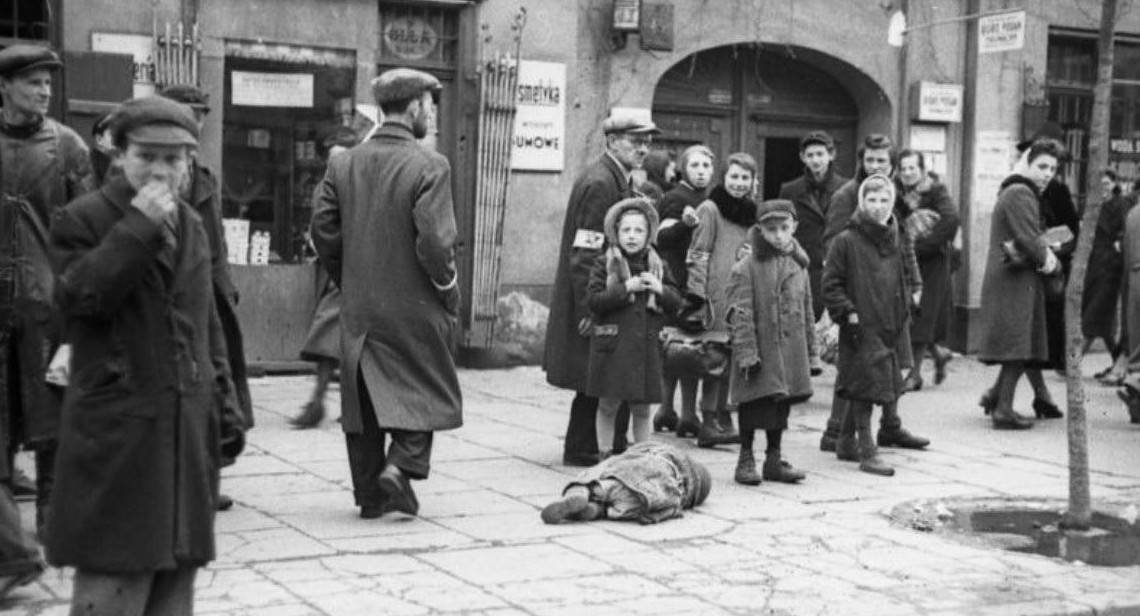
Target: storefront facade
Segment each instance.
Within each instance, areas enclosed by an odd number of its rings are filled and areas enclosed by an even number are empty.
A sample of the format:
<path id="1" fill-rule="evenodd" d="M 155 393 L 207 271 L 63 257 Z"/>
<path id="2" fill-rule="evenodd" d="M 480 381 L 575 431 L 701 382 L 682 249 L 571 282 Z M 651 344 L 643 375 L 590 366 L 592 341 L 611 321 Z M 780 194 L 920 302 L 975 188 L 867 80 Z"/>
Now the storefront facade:
<path id="1" fill-rule="evenodd" d="M 391 66 L 413 66 L 433 72 L 443 82 L 436 147 L 452 160 L 456 208 L 461 230 L 461 275 L 470 282 L 478 221 L 473 206 L 478 188 L 479 66 L 485 49 L 510 49 L 517 8 L 526 7 L 521 57 L 542 64 L 544 79 L 522 99 L 554 101 L 565 112 L 553 134 L 541 140 L 544 163 L 513 171 L 502 224 L 499 292 L 522 291 L 543 302 L 549 297 L 567 196 L 576 176 L 602 152 L 601 121 L 612 106 L 649 108 L 663 131 L 658 145 L 675 151 L 693 143 L 708 143 L 720 156 L 743 149 L 761 163 L 764 196 L 773 197 L 781 183 L 801 173 L 795 150 L 800 134 L 825 129 L 837 137 L 839 170 L 854 173 L 856 145 L 865 134 L 881 131 L 926 151 L 962 206 L 965 265 L 958 273 L 956 347 L 969 348 L 971 314 L 976 312 L 996 182 L 1008 171 L 1014 144 L 1050 117 L 1079 132 L 1090 85 L 1080 77 L 1090 33 L 1096 31 L 1099 1 L 1042 0 L 1027 9 L 1020 48 L 980 52 L 978 21 L 967 16 L 1019 8 L 1013 0 L 972 0 L 956 3 L 917 0 L 871 3 L 665 0 L 643 0 L 634 6 L 668 5 L 667 49 L 645 50 L 640 32 L 615 37 L 614 0 L 422 0 L 276 0 L 272 3 L 217 0 L 160 0 L 154 14 L 111 0 L 64 1 L 62 45 L 67 52 L 94 52 L 99 35 L 152 36 L 154 22 L 198 21 L 201 38 L 199 81 L 214 101 L 203 135 L 201 158 L 223 174 L 225 212 L 269 233 L 273 258 L 269 266 L 234 266 L 243 289 L 242 320 L 253 337 L 253 361 L 277 361 L 294 357 L 316 297 L 315 267 L 305 264 L 304 228 L 311 211 L 308 196 L 324 169 L 319 144 L 328 127 L 359 121 L 351 111 L 372 102 L 368 83 Z M 1115 161 L 1127 177 L 1134 178 L 1140 143 L 1133 140 L 1133 70 L 1120 60 L 1114 118 Z M 887 44 L 891 16 L 904 5 L 910 30 L 901 49 Z M 920 82 L 950 93 L 949 104 L 933 111 L 915 101 Z M 1140 33 L 1140 15 L 1127 15 L 1119 28 L 1125 57 L 1130 33 Z M 465 332 L 488 315 L 464 314 Z M 1079 170 L 1065 176 L 1080 194 Z"/>

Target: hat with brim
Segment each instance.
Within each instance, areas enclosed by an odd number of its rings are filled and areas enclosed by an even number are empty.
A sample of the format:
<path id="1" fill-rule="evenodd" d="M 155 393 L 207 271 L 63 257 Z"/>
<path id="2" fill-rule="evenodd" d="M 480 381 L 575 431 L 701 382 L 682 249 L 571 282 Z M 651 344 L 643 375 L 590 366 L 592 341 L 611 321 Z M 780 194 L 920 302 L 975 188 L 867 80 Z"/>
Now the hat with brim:
<path id="1" fill-rule="evenodd" d="M 159 93 L 163 96 L 186 105 L 199 112 L 206 113 L 210 112 L 209 99 L 209 95 L 201 89 L 191 84 L 171 84 L 162 88 Z"/>
<path id="2" fill-rule="evenodd" d="M 775 199 L 762 202 L 757 207 L 757 222 L 762 222 L 766 220 L 783 219 L 788 219 L 795 220 L 797 217 L 795 207 L 792 201 L 783 199 Z"/>
<path id="3" fill-rule="evenodd" d="M 602 127 L 605 134 L 625 133 L 630 134 L 659 134 L 661 131 L 652 120 L 650 110 L 645 108 L 613 108 L 608 116 L 603 122 Z"/>
<path id="4" fill-rule="evenodd" d="M 156 145 L 177 145 L 198 146 L 198 124 L 189 107 L 162 96 L 148 96 L 129 100 L 121 104 L 114 112 L 110 121 L 113 139 L 118 144 L 122 139 L 132 143 Z"/>
<path id="5" fill-rule="evenodd" d="M 18 44 L 10 46 L 0 51 L 0 76 L 9 77 L 36 69 L 45 69 L 53 71 L 62 67 L 62 63 L 56 53 L 46 47 L 31 45 Z"/>
<path id="6" fill-rule="evenodd" d="M 442 89 L 440 81 L 434 76 L 425 72 L 408 68 L 397 68 L 386 71 L 374 79 L 371 84 L 375 102 L 380 105 L 419 98 L 424 92 L 436 92 Z"/>

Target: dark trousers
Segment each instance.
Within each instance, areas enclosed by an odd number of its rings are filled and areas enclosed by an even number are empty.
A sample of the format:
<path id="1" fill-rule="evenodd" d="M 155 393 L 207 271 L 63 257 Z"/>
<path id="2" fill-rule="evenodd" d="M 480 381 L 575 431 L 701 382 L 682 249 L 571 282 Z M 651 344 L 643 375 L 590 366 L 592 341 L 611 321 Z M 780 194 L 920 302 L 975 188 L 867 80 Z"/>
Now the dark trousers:
<path id="1" fill-rule="evenodd" d="M 38 547 L 30 534 L 24 531 L 18 506 L 12 493 L 7 485 L 0 484 L 0 577 L 22 574 L 42 566 Z"/>
<path id="2" fill-rule="evenodd" d="M 71 616 L 193 616 L 194 583 L 198 567 L 182 566 L 173 570 L 123 574 L 107 574 L 77 569 L 74 580 Z"/>
<path id="3" fill-rule="evenodd" d="M 434 433 L 430 431 L 414 431 L 379 427 L 375 410 L 365 384 L 360 380 L 363 433 L 345 433 L 356 504 L 360 506 L 381 506 L 382 493 L 379 487 L 379 475 L 389 463 L 394 465 L 411 479 L 426 479 L 430 471 L 430 460 Z M 386 449 L 386 441 L 389 437 L 392 443 Z"/>
<path id="4" fill-rule="evenodd" d="M 834 436 L 840 433 L 851 402 L 837 395 L 833 397 L 830 417 L 827 423 L 827 434 Z M 880 421 L 880 428 L 889 431 L 901 429 L 901 418 L 898 413 L 898 405 L 897 401 L 881 405 L 882 411 Z"/>
<path id="5" fill-rule="evenodd" d="M 564 457 L 586 456 L 598 454 L 598 445 L 596 427 L 596 418 L 599 399 L 577 391 L 572 403 L 564 446 Z M 628 404 L 623 403 L 616 416 L 613 450 L 616 453 L 624 452 L 628 444 L 627 436 L 630 419 Z"/>

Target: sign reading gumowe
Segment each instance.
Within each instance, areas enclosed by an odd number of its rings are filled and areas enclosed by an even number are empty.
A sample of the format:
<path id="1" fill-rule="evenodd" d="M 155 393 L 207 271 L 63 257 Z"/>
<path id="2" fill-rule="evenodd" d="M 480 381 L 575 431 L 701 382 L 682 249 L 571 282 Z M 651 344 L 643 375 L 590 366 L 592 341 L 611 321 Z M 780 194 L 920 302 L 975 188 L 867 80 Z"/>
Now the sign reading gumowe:
<path id="1" fill-rule="evenodd" d="M 517 109 L 514 130 L 514 141 L 512 145 L 511 168 L 515 170 L 542 171 L 562 171 L 564 166 L 565 136 L 565 104 L 566 70 L 565 64 L 522 60 L 520 64 L 516 96 Z"/>

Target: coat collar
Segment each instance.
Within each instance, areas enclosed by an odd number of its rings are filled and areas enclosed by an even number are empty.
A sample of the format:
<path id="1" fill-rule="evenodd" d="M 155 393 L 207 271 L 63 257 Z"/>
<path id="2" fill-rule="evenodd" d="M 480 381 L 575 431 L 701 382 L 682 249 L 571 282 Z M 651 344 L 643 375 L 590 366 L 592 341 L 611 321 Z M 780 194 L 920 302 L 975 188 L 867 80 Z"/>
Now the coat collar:
<path id="1" fill-rule="evenodd" d="M 810 263 L 810 258 L 797 240 L 793 239 L 793 250 L 789 253 L 780 251 L 773 247 L 762 235 L 759 225 L 754 225 L 749 230 L 749 237 L 752 248 L 752 255 L 755 260 L 762 261 L 782 256 L 789 256 L 802 267 L 807 268 Z"/>
<path id="2" fill-rule="evenodd" d="M 624 195 L 630 188 L 630 180 L 624 169 L 616 160 L 613 156 L 607 152 L 601 156 L 601 162 L 612 175 L 617 186 L 621 187 L 621 191 Z"/>
<path id="3" fill-rule="evenodd" d="M 384 138 L 415 142 L 417 141 L 415 138 L 411 128 L 404 123 L 388 121 L 383 123 L 379 129 L 378 128 L 371 139 Z"/>

